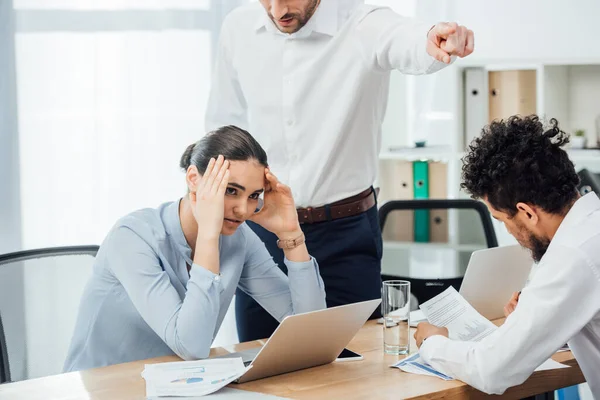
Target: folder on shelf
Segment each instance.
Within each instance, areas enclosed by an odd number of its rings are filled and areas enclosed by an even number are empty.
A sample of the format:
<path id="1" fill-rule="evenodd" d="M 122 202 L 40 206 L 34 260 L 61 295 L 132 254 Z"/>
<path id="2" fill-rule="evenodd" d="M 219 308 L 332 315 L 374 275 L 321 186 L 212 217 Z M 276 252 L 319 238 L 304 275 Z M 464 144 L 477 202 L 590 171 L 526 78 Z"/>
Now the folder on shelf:
<path id="1" fill-rule="evenodd" d="M 429 165 L 429 198 L 434 199 L 447 199 L 447 164 L 440 162 L 431 162 Z M 448 243 L 448 209 L 432 209 L 430 212 L 430 218 L 429 222 L 430 226 L 430 241 L 437 243 Z"/>
<path id="2" fill-rule="evenodd" d="M 465 68 L 464 102 L 465 112 L 465 130 L 464 135 L 466 149 L 474 138 L 478 137 L 482 129 L 488 122 L 488 81 L 487 83 L 488 72 L 483 68 Z"/>
<path id="3" fill-rule="evenodd" d="M 490 71 L 488 76 L 489 84 L 489 122 L 498 119 L 505 119 L 510 116 L 519 114 L 524 116 L 536 113 L 537 109 L 537 80 L 536 70 L 509 70 L 505 71 Z"/>
<path id="4" fill-rule="evenodd" d="M 426 161 L 414 161 L 413 166 L 414 192 L 414 199 L 429 199 L 429 163 Z M 414 242 L 429 242 L 430 238 L 430 231 L 429 227 L 430 211 L 425 209 L 414 210 Z"/>
<path id="5" fill-rule="evenodd" d="M 413 171 L 413 167 L 412 162 L 397 160 L 382 160 L 380 164 L 378 181 L 380 188 L 379 200 L 380 204 L 393 200 L 409 200 L 414 198 Z M 393 211 L 388 215 L 383 232 L 383 239 L 389 241 L 399 241 L 410 242 L 414 241 L 413 229 L 414 221 L 414 212 L 409 210 Z"/>

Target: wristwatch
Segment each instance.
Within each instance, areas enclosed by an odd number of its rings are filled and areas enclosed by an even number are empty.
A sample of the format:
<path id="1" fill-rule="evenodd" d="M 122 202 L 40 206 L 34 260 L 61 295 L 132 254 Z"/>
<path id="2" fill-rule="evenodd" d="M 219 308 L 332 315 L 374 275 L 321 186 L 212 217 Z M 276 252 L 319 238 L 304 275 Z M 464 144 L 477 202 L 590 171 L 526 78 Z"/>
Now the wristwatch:
<path id="1" fill-rule="evenodd" d="M 277 241 L 277 247 L 284 250 L 288 249 L 292 249 L 297 247 L 305 242 L 305 236 L 303 232 L 301 235 L 294 239 L 278 240 Z"/>

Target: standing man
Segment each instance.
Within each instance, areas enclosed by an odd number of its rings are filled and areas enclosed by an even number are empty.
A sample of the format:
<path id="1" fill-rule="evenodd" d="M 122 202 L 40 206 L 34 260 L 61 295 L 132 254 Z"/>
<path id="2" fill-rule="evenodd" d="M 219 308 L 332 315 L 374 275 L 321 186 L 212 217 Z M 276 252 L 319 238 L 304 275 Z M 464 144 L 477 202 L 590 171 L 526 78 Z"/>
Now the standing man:
<path id="1" fill-rule="evenodd" d="M 326 289 L 327 305 L 331 307 L 380 297 L 382 241 L 378 220 L 375 194 L 371 186 L 375 181 L 381 140 L 381 128 L 388 96 L 390 71 L 396 69 L 407 74 L 423 74 L 436 72 L 451 62 L 451 56 L 465 57 L 473 51 L 473 32 L 455 23 L 440 23 L 432 27 L 400 16 L 387 8 L 364 4 L 363 0 L 262 0 L 236 9 L 228 15 L 223 23 L 206 118 L 207 131 L 223 125 L 236 125 L 250 131 L 267 151 L 273 172 L 292 188 L 309 251 L 319 262 Z M 238 291 L 236 309 L 239 339 L 244 341 L 268 337 L 279 324 L 246 294 Z M 277 263 L 284 269 L 283 253 L 273 235 L 256 225 L 248 223 L 264 242 Z"/>

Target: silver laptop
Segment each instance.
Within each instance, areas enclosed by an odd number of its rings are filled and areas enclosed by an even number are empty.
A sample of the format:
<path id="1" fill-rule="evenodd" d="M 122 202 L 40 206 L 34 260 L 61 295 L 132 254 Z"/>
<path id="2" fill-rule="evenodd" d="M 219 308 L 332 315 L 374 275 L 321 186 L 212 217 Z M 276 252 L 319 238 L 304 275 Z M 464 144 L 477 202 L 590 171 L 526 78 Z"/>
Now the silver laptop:
<path id="1" fill-rule="evenodd" d="M 352 339 L 380 304 L 381 298 L 317 311 L 293 315 L 286 317 L 264 345 L 259 348 L 220 356 L 214 358 L 231 357 L 242 357 L 245 365 L 253 365 L 250 369 L 235 382 L 241 383 L 329 363 L 333 362 L 345 347 Z"/>
<path id="2" fill-rule="evenodd" d="M 526 284 L 534 263 L 530 251 L 518 245 L 506 246 L 480 250 L 473 252 L 470 259 L 459 293 L 482 315 L 491 320 L 504 317 L 504 307 L 508 302 L 514 292 L 521 291 Z"/>

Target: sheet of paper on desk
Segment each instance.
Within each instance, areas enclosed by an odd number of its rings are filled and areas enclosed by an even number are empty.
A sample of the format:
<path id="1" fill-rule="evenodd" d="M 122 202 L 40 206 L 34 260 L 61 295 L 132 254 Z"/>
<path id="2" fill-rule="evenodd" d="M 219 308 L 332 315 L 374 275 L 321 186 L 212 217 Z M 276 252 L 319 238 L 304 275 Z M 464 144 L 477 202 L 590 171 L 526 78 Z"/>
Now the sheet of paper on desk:
<path id="1" fill-rule="evenodd" d="M 479 341 L 493 332 L 498 328 L 495 325 L 480 314 L 451 286 L 440 294 L 426 302 L 420 305 L 420 307 L 430 323 L 436 326 L 447 327 L 450 334 L 450 339 L 465 341 Z"/>
<path id="2" fill-rule="evenodd" d="M 569 366 L 564 364 L 562 364 L 551 359 L 549 359 L 546 361 L 541 365 L 537 368 L 536 367 L 535 371 L 540 371 L 556 369 L 569 368 Z"/>
<path id="3" fill-rule="evenodd" d="M 392 367 L 398 368 L 405 372 L 429 376 L 437 377 L 446 380 L 452 380 L 453 378 L 446 375 L 434 369 L 420 358 L 419 353 L 416 353 L 396 363 Z"/>
<path id="4" fill-rule="evenodd" d="M 213 359 L 193 361 L 186 361 L 145 365 L 142 375 L 146 382 L 146 395 L 149 399 L 160 398 L 166 396 L 191 397 L 196 396 L 203 396 L 215 392 L 243 375 L 247 370 L 243 363 L 242 358 L 230 358 L 228 359 Z"/>

